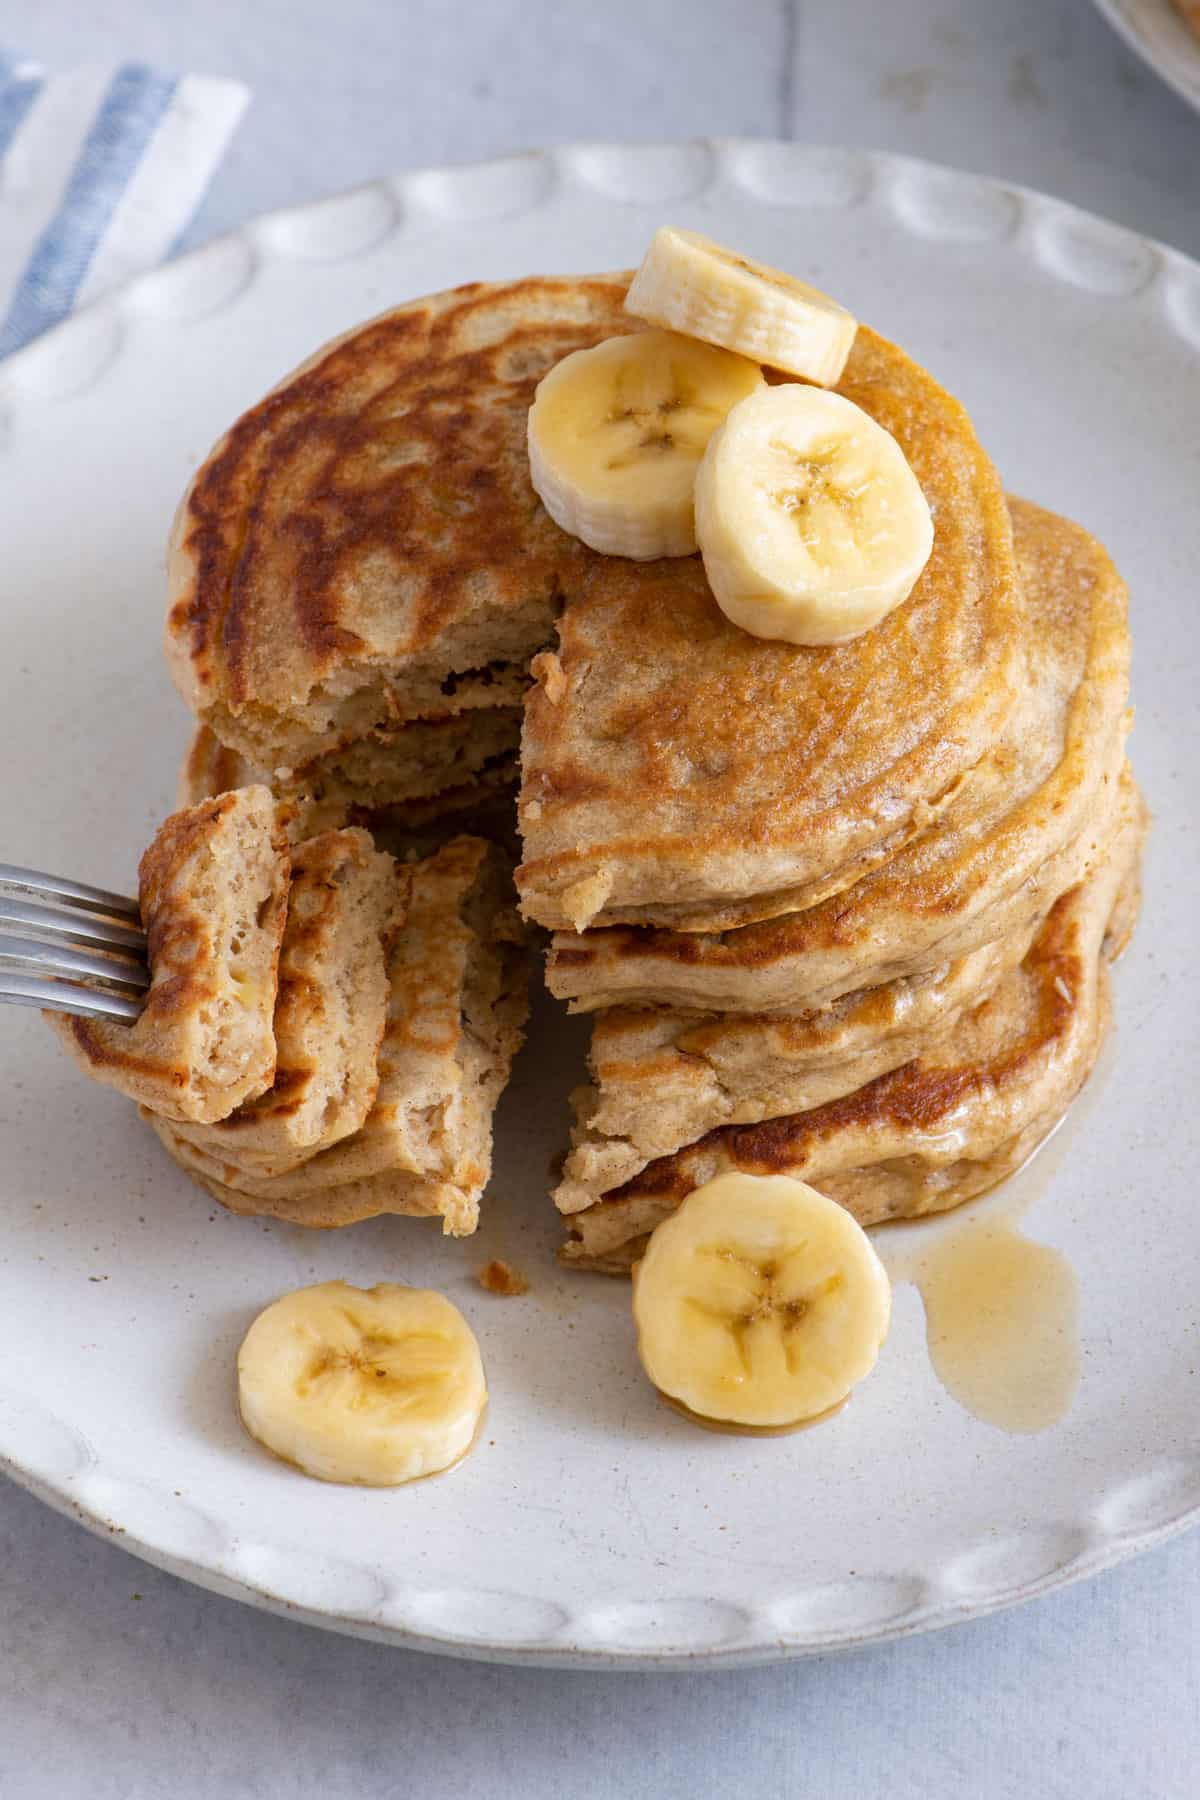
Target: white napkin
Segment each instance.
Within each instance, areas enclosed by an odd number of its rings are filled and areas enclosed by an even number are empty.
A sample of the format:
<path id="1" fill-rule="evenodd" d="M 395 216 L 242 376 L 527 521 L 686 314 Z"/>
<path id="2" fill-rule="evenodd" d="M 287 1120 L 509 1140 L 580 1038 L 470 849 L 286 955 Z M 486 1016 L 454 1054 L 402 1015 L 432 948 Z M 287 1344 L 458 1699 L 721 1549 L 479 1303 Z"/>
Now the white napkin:
<path id="1" fill-rule="evenodd" d="M 249 92 L 241 83 L 190 76 L 174 77 L 133 63 L 54 74 L 0 51 L 0 357 L 8 354 L 82 305 L 167 256 L 194 214 L 248 103 Z"/>

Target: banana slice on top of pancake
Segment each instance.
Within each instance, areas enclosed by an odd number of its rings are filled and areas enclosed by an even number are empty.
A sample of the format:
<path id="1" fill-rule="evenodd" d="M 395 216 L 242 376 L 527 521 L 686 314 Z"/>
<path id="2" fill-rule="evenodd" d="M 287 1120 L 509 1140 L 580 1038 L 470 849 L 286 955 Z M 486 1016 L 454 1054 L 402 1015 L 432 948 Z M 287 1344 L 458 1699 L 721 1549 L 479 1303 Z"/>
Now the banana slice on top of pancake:
<path id="1" fill-rule="evenodd" d="M 696 530 L 709 583 L 719 606 L 731 621 L 753 635 L 813 646 L 846 642 L 873 627 L 910 594 L 931 553 L 934 533 L 931 512 L 920 485 L 897 441 L 865 411 L 841 395 L 797 382 L 763 388 L 736 406 L 709 440 L 695 487 Z"/>
<path id="2" fill-rule="evenodd" d="M 760 367 L 740 356 L 667 331 L 646 331 L 609 339 L 564 357 L 540 382 L 527 420 L 531 482 L 555 523 L 599 552 L 641 560 L 690 555 L 697 549 L 692 505 L 696 471 L 711 436 L 734 405 L 765 384 Z"/>
<path id="3" fill-rule="evenodd" d="M 446 1469 L 469 1451 L 488 1398 L 479 1346 L 465 1318 L 449 1300 L 436 1292 L 387 1283 L 363 1290 L 339 1280 L 291 1292 L 264 1309 L 249 1329 L 238 1355 L 238 1396 L 242 1419 L 249 1433 L 277 1456 L 324 1481 L 374 1486 L 396 1485 Z"/>
<path id="4" fill-rule="evenodd" d="M 656 233 L 624 301 L 627 311 L 650 322 L 722 347 L 823 386 L 833 386 L 841 376 L 857 330 L 857 321 L 846 309 L 818 290 L 778 270 L 743 257 L 697 232 L 662 226 Z"/>
<path id="5" fill-rule="evenodd" d="M 798 1179 L 727 1173 L 696 1189 L 654 1233 L 634 1273 L 633 1306 L 643 1367 L 660 1393 L 698 1418 L 750 1430 L 777 1430 L 810 1421 L 838 1406 L 873 1367 L 889 1328 L 891 1297 L 887 1275 L 868 1237 L 845 1209 Z"/>

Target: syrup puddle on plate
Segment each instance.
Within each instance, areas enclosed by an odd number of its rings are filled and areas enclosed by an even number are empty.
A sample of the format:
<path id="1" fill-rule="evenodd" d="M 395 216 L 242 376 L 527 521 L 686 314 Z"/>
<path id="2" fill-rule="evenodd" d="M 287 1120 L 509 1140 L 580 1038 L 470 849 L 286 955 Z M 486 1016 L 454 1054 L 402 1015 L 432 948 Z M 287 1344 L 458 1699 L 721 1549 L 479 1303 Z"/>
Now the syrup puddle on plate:
<path id="1" fill-rule="evenodd" d="M 1040 1433 L 1068 1414 L 1080 1380 L 1079 1288 L 1073 1267 L 1061 1251 L 1030 1238 L 1019 1228 L 1024 1215 L 1045 1194 L 1070 1154 L 1071 1145 L 1099 1097 L 1110 1062 L 1107 1054 L 1061 1125 L 1022 1168 L 992 1191 L 958 1210 L 932 1218 L 881 1227 L 871 1235 L 894 1286 L 908 1281 L 919 1291 L 925 1312 L 927 1346 L 933 1370 L 950 1396 L 975 1418 L 1014 1434 Z"/>
<path id="2" fill-rule="evenodd" d="M 951 1397 L 976 1418 L 1012 1433 L 1035 1433 L 1055 1424 L 1069 1412 L 1078 1383 L 1080 1366 L 1077 1283 L 1073 1269 L 1061 1252 L 1025 1237 L 1007 1218 L 965 1224 L 934 1248 L 916 1258 L 907 1276 L 918 1288 L 925 1308 L 927 1345 L 933 1369 Z"/>

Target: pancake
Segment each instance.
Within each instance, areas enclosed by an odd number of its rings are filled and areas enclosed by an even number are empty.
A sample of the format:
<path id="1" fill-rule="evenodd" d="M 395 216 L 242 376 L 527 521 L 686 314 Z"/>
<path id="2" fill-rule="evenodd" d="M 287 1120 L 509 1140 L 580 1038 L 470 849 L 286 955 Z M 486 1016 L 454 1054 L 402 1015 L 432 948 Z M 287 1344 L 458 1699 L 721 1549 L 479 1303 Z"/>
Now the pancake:
<path id="1" fill-rule="evenodd" d="M 662 1009 L 609 1009 L 597 1015 L 589 1052 L 591 1083 L 571 1096 L 577 1120 L 555 1203 L 570 1212 L 632 1178 L 648 1161 L 670 1154 L 724 1124 L 752 1123 L 814 1108 L 853 1091 L 932 1047 L 967 1010 L 980 1004 L 1028 951 L 1034 926 L 937 970 L 848 995 L 824 1009 L 793 1015 L 728 1015 L 685 1013 Z"/>
<path id="2" fill-rule="evenodd" d="M 622 312 L 625 277 L 581 277 L 473 286 L 404 305 L 327 348 L 236 424 L 195 477 L 172 530 L 167 651 L 176 681 L 197 715 L 259 767 L 295 769 L 408 719 L 440 715 L 486 673 L 521 667 L 560 636 L 527 703 L 523 756 L 525 861 L 518 882 L 526 915 L 551 927 L 638 920 L 701 931 L 790 911 L 851 883 L 936 814 L 993 741 L 1014 699 L 1023 613 L 1002 491 L 961 407 L 901 352 L 862 327 L 839 387 L 897 435 L 924 488 L 936 521 L 935 552 L 911 597 L 877 628 L 848 646 L 804 648 L 749 637 L 719 613 L 696 557 L 645 565 L 597 555 L 553 525 L 531 490 L 525 446 L 526 413 L 539 377 L 569 351 L 639 327 Z"/>
<path id="3" fill-rule="evenodd" d="M 933 826 L 864 880 L 814 907 L 728 933 L 704 934 L 624 928 L 556 934 L 546 976 L 552 992 L 581 1008 L 654 1003 L 698 1010 L 784 1012 L 821 1006 L 850 991 L 925 972 L 1020 931 L 1092 868 L 1115 796 L 1129 721 L 1127 711 L 1129 649 L 1125 589 L 1103 547 L 1080 527 L 1021 500 L 1011 501 L 1014 540 L 1029 611 L 1023 691 L 1001 740 Z"/>
<path id="4" fill-rule="evenodd" d="M 456 836 L 465 835 L 482 838 L 500 847 L 511 870 L 519 853 L 516 833 L 513 800 L 518 773 L 514 758 L 484 770 L 475 779 L 422 800 L 407 802 L 400 806 L 378 810 L 368 815 L 377 843 L 405 861 L 422 860 Z"/>
<path id="5" fill-rule="evenodd" d="M 525 419 L 538 379 L 565 354 L 633 325 L 621 311 L 627 277 L 594 277 L 470 285 L 401 306 L 327 346 L 236 423 L 199 470 L 177 512 L 169 549 L 168 662 L 191 710 L 258 767 L 297 766 L 372 730 L 491 699 L 493 680 L 550 643 L 560 599 L 588 552 L 552 524 L 529 487 Z"/>
<path id="6" fill-rule="evenodd" d="M 376 813 L 434 797 L 443 792 L 466 786 L 500 764 L 512 765 L 520 743 L 521 715 L 519 707 L 493 707 L 409 722 L 393 730 L 374 732 L 352 741 L 296 771 L 276 770 L 274 782 L 285 805 L 306 792 L 338 797 Z"/>
<path id="7" fill-rule="evenodd" d="M 168 1153 L 201 1187 L 229 1211 L 244 1217 L 272 1216 L 285 1223 L 320 1230 L 335 1230 L 384 1215 L 442 1219 L 444 1232 L 468 1236 L 477 1226 L 479 1197 L 487 1180 L 486 1170 L 459 1171 L 456 1177 L 441 1179 L 435 1174 L 393 1169 L 343 1185 L 274 1196 L 269 1203 L 229 1185 L 212 1173 L 213 1164 L 176 1135 L 171 1124 L 155 1115 L 145 1116 Z"/>
<path id="8" fill-rule="evenodd" d="M 527 1013 L 527 964 L 504 859 L 496 847 L 464 836 L 403 871 L 411 882 L 406 917 L 389 944 L 389 1011 L 380 1049 L 376 1100 L 361 1130 L 280 1177 L 259 1177 L 183 1139 L 161 1120 L 149 1120 L 172 1155 L 217 1198 L 243 1212 L 267 1214 L 305 1224 L 335 1226 L 384 1212 L 437 1213 L 450 1233 L 468 1235 L 477 1225 L 480 1198 L 490 1172 L 492 1111 L 505 1083 Z"/>
<path id="9" fill-rule="evenodd" d="M 861 326 L 838 389 L 894 434 L 921 484 L 936 523 L 933 553 L 911 596 L 876 627 L 846 645 L 806 647 L 755 638 L 726 620 L 713 599 L 698 557 L 642 565 L 594 555 L 564 601 L 557 651 L 541 660 L 539 681 L 526 702 L 520 823 L 526 856 L 516 878 L 526 916 L 557 929 L 631 922 L 710 932 L 795 911 L 849 886 L 925 826 L 963 786 L 1003 725 L 1015 697 L 1024 620 L 1004 496 L 963 409 L 902 352 Z"/>
<path id="10" fill-rule="evenodd" d="M 64 1046 L 86 1073 L 173 1120 L 213 1122 L 266 1090 L 274 1079 L 276 1056 L 273 1022 L 277 966 L 285 924 L 289 860 L 271 796 L 265 787 L 252 786 L 177 812 L 167 819 L 140 861 L 139 898 L 152 980 L 142 1013 L 132 1025 L 45 1013 Z"/>
<path id="11" fill-rule="evenodd" d="M 376 852 L 365 831 L 347 830 L 323 834 L 299 846 L 294 853 L 286 924 L 279 961 L 274 1025 L 277 1059 L 271 1089 L 213 1125 L 178 1124 L 176 1134 L 198 1147 L 264 1176 L 282 1174 L 362 1127 L 378 1094 L 378 1049 L 384 1031 L 389 992 L 384 943 L 402 916 L 409 882 L 390 857 Z"/>
<path id="12" fill-rule="evenodd" d="M 844 1097 L 817 1108 L 752 1125 L 722 1127 L 673 1155 L 652 1161 L 630 1181 L 605 1193 L 596 1203 L 568 1215 L 572 1234 L 563 1256 L 583 1266 L 627 1272 L 650 1232 L 694 1189 L 726 1170 L 789 1175 L 805 1180 L 847 1207 L 864 1226 L 946 1210 L 991 1187 L 1018 1166 L 1055 1127 L 1092 1067 L 1109 1020 L 1108 963 L 1127 939 L 1137 907 L 1139 850 L 1145 827 L 1145 811 L 1130 779 L 1119 827 L 1106 858 L 1088 881 L 1059 898 L 1020 965 L 1001 980 L 988 1000 L 962 1018 L 934 1048 Z"/>
<path id="13" fill-rule="evenodd" d="M 379 787 L 357 785 L 338 773 L 336 756 L 318 760 L 304 771 L 278 773 L 268 779 L 239 752 L 221 743 L 208 726 L 196 728 L 177 781 L 177 805 L 188 805 L 226 790 L 259 782 L 272 788 L 289 841 L 296 844 L 326 831 L 358 825 L 370 830 L 382 847 L 396 854 L 428 854 L 451 836 L 466 834 L 488 837 L 517 853 L 511 797 L 519 777 L 515 754 L 482 758 L 472 773 L 423 795 L 384 800 Z"/>
<path id="14" fill-rule="evenodd" d="M 255 784 L 269 785 L 261 770 L 254 767 L 241 753 L 224 744 L 208 726 L 200 725 L 193 733 L 177 778 L 176 803 L 179 808 L 187 807 L 209 798 Z M 335 828 L 345 821 L 338 821 Z"/>

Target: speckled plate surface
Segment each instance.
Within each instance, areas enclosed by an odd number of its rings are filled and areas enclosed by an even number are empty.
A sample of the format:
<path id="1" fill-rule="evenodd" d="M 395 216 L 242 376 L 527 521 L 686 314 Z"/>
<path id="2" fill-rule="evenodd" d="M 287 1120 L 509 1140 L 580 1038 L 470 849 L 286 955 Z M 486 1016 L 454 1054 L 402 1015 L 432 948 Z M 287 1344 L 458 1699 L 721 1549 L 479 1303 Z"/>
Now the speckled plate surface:
<path id="1" fill-rule="evenodd" d="M 592 1665 L 749 1662 L 853 1645 L 965 1619 L 1095 1571 L 1177 1529 L 1200 1511 L 1200 1433 L 1195 1366 L 1200 1249 L 1196 1215 L 1198 732 L 1200 266 L 1045 198 L 907 161 L 764 142 L 629 149 L 584 146 L 477 167 L 412 174 L 257 224 L 147 278 L 0 368 L 5 677 L 0 722 L 0 844 L 6 857 L 127 887 L 140 849 L 169 804 L 187 725 L 159 657 L 164 535 L 178 491 L 222 427 L 319 342 L 394 301 L 469 278 L 621 266 L 667 217 L 808 275 L 908 347 L 966 401 L 1009 486 L 1079 518 L 1106 538 L 1134 591 L 1138 770 L 1156 814 L 1141 932 L 1117 976 L 1118 1036 L 1086 1098 L 1043 1159 L 986 1207 L 1024 1206 L 1023 1231 L 1066 1252 L 1079 1282 L 1082 1379 L 1070 1415 L 1038 1435 L 1010 1436 L 961 1409 L 932 1372 L 917 1291 L 898 1286 L 893 1329 L 877 1371 L 839 1418 L 816 1431 L 766 1442 L 701 1434 L 659 1406 L 636 1369 L 625 1287 L 558 1270 L 546 1167 L 566 1136 L 566 1093 L 581 1068 L 587 1030 L 545 1004 L 498 1121 L 499 1161 L 480 1239 L 459 1244 L 403 1220 L 324 1235 L 224 1216 L 167 1164 L 128 1107 L 69 1068 L 35 1014 L 0 1013 L 0 1462 L 45 1500 L 186 1578 L 341 1630 L 468 1655 Z M 452 1475 L 391 1494 L 306 1483 L 242 1436 L 231 1397 L 235 1348 L 255 1311 L 285 1288 L 336 1275 L 437 1285 L 465 1309 L 483 1342 L 493 1401 L 479 1450 Z M 492 1254 L 510 1255 L 533 1283 L 521 1301 L 483 1294 L 472 1272 Z"/>
<path id="2" fill-rule="evenodd" d="M 1200 36 L 1189 29 L 1170 0 L 1094 0 L 1097 7 L 1132 48 L 1171 86 L 1196 109 L 1200 111 Z"/>

